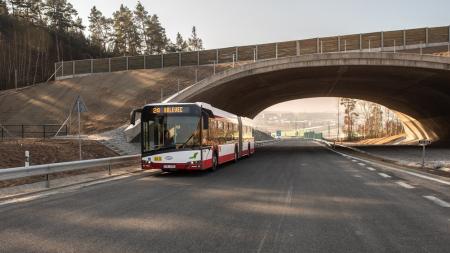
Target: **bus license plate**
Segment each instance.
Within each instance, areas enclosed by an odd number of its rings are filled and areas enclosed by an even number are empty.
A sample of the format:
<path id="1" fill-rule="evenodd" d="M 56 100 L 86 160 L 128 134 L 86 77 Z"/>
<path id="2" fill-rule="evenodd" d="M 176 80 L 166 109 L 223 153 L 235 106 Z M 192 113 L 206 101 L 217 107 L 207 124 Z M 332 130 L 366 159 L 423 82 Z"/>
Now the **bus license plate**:
<path id="1" fill-rule="evenodd" d="M 163 165 L 163 168 L 176 168 L 176 165 Z"/>

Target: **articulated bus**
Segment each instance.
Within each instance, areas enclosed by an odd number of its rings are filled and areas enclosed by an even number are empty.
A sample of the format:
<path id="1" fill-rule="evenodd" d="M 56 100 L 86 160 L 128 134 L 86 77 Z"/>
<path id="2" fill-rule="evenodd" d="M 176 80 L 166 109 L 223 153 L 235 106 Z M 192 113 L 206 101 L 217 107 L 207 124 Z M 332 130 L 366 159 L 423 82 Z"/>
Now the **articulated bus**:
<path id="1" fill-rule="evenodd" d="M 255 144 L 253 136 L 253 127 L 252 120 L 247 118 L 238 116 L 213 107 L 209 104 L 197 102 L 198 103 L 171 103 L 149 104 L 140 109 L 133 111 L 131 123 L 134 124 L 136 111 L 141 113 L 141 135 L 142 169 L 160 169 L 164 171 L 199 170 L 215 170 L 219 165 L 231 161 L 236 161 L 242 157 L 250 157 L 255 151 Z"/>

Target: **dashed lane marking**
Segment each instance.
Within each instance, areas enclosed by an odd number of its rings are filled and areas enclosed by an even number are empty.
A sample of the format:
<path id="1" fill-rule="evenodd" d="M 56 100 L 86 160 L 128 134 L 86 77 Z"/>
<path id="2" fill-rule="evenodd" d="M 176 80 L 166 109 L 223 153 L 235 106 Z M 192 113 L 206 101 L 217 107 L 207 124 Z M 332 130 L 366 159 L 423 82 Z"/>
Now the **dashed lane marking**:
<path id="1" fill-rule="evenodd" d="M 362 166 L 366 166 L 366 164 L 362 163 L 358 163 L 358 165 Z"/>
<path id="2" fill-rule="evenodd" d="M 367 169 L 371 171 L 375 171 L 376 169 L 372 167 L 366 167 Z"/>
<path id="3" fill-rule="evenodd" d="M 415 187 L 406 183 L 402 181 L 398 181 L 395 183 L 407 189 L 411 189 L 415 188 Z"/>
<path id="4" fill-rule="evenodd" d="M 438 198 L 434 196 L 422 196 L 425 198 L 429 200 L 442 207 L 450 208 L 450 204 L 449 203 Z"/>
<path id="5" fill-rule="evenodd" d="M 446 185 L 450 185 L 450 182 L 433 177 L 422 174 L 395 168 L 391 166 L 381 165 L 382 166 L 387 167 L 391 170 L 402 173 L 407 174 L 424 179 L 440 183 Z M 363 160 L 365 159 L 357 158 L 360 159 L 362 161 L 364 161 L 370 164 L 373 164 L 380 165 L 380 164 L 373 161 Z M 339 152 L 329 148 L 329 150 L 338 154 L 343 154 Z M 353 159 L 355 157 L 349 156 L 349 158 Z"/>
<path id="6" fill-rule="evenodd" d="M 384 173 L 378 173 L 379 175 L 385 178 L 391 178 L 391 176 Z"/>

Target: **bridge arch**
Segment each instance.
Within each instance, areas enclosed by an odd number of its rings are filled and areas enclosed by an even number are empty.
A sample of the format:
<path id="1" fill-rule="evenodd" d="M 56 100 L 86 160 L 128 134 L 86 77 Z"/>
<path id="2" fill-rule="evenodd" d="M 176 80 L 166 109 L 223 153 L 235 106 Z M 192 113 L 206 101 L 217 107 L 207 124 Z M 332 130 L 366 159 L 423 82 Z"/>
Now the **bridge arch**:
<path id="1" fill-rule="evenodd" d="M 439 139 L 444 142 L 450 142 L 450 58 L 437 56 L 412 54 L 369 52 L 352 52 L 350 53 L 335 53 L 308 55 L 260 61 L 237 67 L 210 77 L 189 87 L 165 101 L 170 102 L 191 102 L 200 101 L 209 103 L 219 108 L 241 115 L 252 117 L 256 116 L 262 110 L 272 105 L 289 100 L 316 97 L 350 97 L 379 103 L 404 115 L 405 123 L 409 120 L 415 124 L 422 133 L 420 137 Z"/>

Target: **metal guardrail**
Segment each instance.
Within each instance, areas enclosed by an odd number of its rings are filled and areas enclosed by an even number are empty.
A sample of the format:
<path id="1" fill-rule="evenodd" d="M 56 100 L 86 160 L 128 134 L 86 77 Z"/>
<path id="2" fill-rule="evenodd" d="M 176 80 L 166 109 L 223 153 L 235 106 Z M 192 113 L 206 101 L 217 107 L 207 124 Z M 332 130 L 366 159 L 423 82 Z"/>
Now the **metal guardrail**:
<path id="1" fill-rule="evenodd" d="M 257 141 L 255 141 L 255 146 L 258 147 L 263 146 L 267 144 L 271 144 L 272 143 L 280 141 L 276 139 L 272 139 L 274 140 Z"/>
<path id="2" fill-rule="evenodd" d="M 140 157 L 142 155 L 138 155 L 133 155 L 87 160 L 67 162 L 48 164 L 39 165 L 35 165 L 27 167 L 22 167 L 3 169 L 0 170 L 0 181 L 12 180 L 35 176 L 46 176 L 47 186 L 49 186 L 49 179 L 48 175 L 64 172 L 81 170 L 86 169 L 97 167 L 105 167 L 111 175 L 111 166 L 132 160 Z M 255 142 L 255 146 L 262 146 L 271 143 L 279 141 L 277 140 L 269 140 L 265 141 L 261 141 Z"/>
<path id="3" fill-rule="evenodd" d="M 12 180 L 35 176 L 46 176 L 47 183 L 47 187 L 49 187 L 49 175 L 57 173 L 87 169 L 97 167 L 105 167 L 111 176 L 111 166 L 117 164 L 123 163 L 140 157 L 142 155 L 128 155 L 130 156 L 125 156 L 105 158 L 88 160 L 77 161 L 58 163 L 51 164 L 35 165 L 27 167 L 22 167 L 3 169 L 0 170 L 0 181 L 8 180 Z"/>

